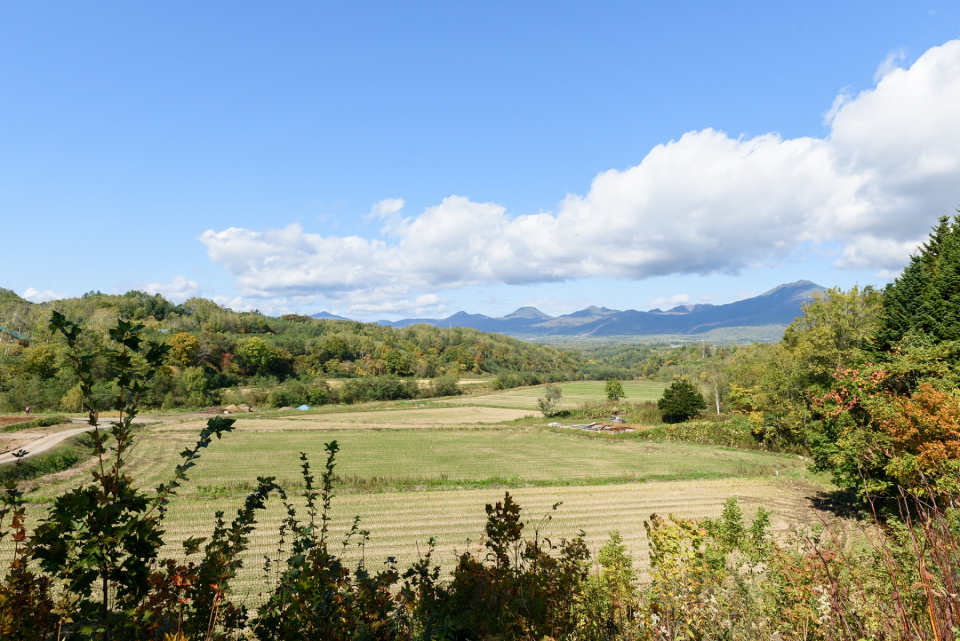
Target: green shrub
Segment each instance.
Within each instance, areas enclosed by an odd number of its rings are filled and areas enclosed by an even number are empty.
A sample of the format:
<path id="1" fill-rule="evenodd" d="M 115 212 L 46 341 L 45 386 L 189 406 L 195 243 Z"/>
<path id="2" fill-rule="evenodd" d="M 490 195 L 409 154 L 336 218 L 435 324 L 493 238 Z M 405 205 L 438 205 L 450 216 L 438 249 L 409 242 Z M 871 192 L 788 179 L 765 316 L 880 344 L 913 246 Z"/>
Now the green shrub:
<path id="1" fill-rule="evenodd" d="M 493 390 L 510 389 L 522 386 L 532 386 L 539 385 L 545 382 L 559 382 L 553 379 L 559 377 L 559 380 L 566 380 L 566 375 L 562 373 L 556 373 L 556 376 L 548 376 L 532 372 L 517 372 L 515 373 L 503 372 L 497 375 L 492 384 Z"/>
<path id="2" fill-rule="evenodd" d="M 462 394 L 463 392 L 456 378 L 449 376 L 434 378 L 427 390 L 428 395 L 432 397 L 454 396 Z"/>
<path id="3" fill-rule="evenodd" d="M 645 439 L 659 439 L 679 441 L 744 449 L 760 449 L 761 443 L 757 438 L 749 421 L 743 418 L 735 418 L 722 422 L 685 422 L 672 424 L 660 425 L 639 433 L 637 437 Z"/>
<path id="4" fill-rule="evenodd" d="M 389 376 L 365 377 L 346 380 L 344 384 L 339 390 L 340 402 L 350 404 L 360 402 L 395 400 L 417 398 L 419 394 L 419 388 L 416 382 L 412 380 L 404 380 L 397 377 Z"/>
<path id="5" fill-rule="evenodd" d="M 562 398 L 562 390 L 558 385 L 550 384 L 544 388 L 544 394 L 538 400 L 538 407 L 545 418 L 553 415 Z"/>
<path id="6" fill-rule="evenodd" d="M 597 421 L 607 420 L 614 416 L 621 416 L 627 423 L 646 425 L 655 425 L 661 423 L 661 416 L 656 404 L 652 402 L 633 403 L 605 401 L 601 402 L 589 402 L 579 405 L 576 409 L 560 411 L 556 415 L 569 417 L 575 419 Z"/>
<path id="7" fill-rule="evenodd" d="M 272 407 L 276 408 L 283 407 L 296 407 L 308 402 L 310 391 L 308 387 L 300 381 L 295 379 L 289 379 L 281 385 L 270 391 L 267 397 L 267 404 Z"/>
<path id="8" fill-rule="evenodd" d="M 706 401 L 697 387 L 686 377 L 681 377 L 674 380 L 670 387 L 665 390 L 662 398 L 658 401 L 657 405 L 663 416 L 664 421 L 670 423 L 682 422 L 700 414 L 706 407 Z"/>
<path id="9" fill-rule="evenodd" d="M 307 396 L 308 404 L 312 406 L 319 406 L 331 403 L 331 390 L 325 381 L 318 386 L 310 389 Z"/>

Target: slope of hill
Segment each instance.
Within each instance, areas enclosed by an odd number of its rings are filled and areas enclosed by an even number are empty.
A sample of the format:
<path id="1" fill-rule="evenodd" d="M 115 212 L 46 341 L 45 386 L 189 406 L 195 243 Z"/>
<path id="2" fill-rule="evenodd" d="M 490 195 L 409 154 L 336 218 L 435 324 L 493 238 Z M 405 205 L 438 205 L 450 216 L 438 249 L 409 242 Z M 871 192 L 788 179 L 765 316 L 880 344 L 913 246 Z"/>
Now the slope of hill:
<path id="1" fill-rule="evenodd" d="M 810 300 L 813 294 L 825 291 L 822 286 L 803 280 L 779 286 L 759 296 L 723 305 L 699 304 L 678 306 L 666 311 L 655 309 L 650 311 L 616 310 L 594 306 L 558 317 L 552 317 L 532 307 L 524 307 L 504 317 L 496 318 L 462 311 L 443 319 L 407 319 L 396 321 L 379 321 L 379 324 L 399 328 L 420 324 L 426 324 L 441 327 L 464 327 L 516 336 L 542 338 L 546 337 L 595 338 L 619 336 L 682 335 L 697 335 L 725 328 L 762 328 L 767 335 L 771 326 L 785 326 L 800 315 L 802 304 Z"/>

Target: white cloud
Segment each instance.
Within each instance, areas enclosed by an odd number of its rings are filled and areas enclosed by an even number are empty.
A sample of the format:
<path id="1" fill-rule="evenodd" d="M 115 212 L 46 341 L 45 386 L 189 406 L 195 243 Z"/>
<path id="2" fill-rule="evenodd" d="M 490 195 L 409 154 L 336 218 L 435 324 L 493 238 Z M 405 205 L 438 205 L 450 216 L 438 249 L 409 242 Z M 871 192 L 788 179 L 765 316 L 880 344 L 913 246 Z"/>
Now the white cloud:
<path id="1" fill-rule="evenodd" d="M 686 294 L 678 294 L 670 297 L 658 297 L 650 300 L 650 306 L 654 308 L 671 308 L 680 305 L 690 303 L 690 296 Z"/>
<path id="2" fill-rule="evenodd" d="M 21 298 L 36 303 L 40 303 L 55 300 L 59 300 L 70 297 L 70 294 L 66 293 L 60 293 L 49 290 L 40 291 L 33 287 L 29 287 L 21 294 Z"/>
<path id="3" fill-rule="evenodd" d="M 385 219 L 397 214 L 401 211 L 404 205 L 404 200 L 401 198 L 387 198 L 376 203 L 372 208 L 370 213 L 368 214 L 368 218 L 374 218 Z"/>
<path id="4" fill-rule="evenodd" d="M 511 216 L 502 205 L 452 195 L 415 217 L 401 217 L 402 200 L 392 198 L 376 204 L 370 215 L 387 221 L 384 233 L 391 239 L 316 235 L 297 225 L 260 231 L 238 228 L 204 232 L 201 237 L 212 262 L 223 266 L 233 275 L 243 297 L 322 296 L 359 305 L 406 305 L 405 309 L 430 308 L 417 297 L 426 292 L 490 283 L 522 284 L 592 277 L 639 279 L 672 274 L 735 273 L 786 258 L 799 249 L 826 245 L 843 248 L 835 264 L 838 268 L 895 270 L 902 266 L 938 216 L 952 211 L 960 198 L 960 40 L 927 50 L 908 70 L 895 66 L 901 55 L 894 53 L 883 65 L 875 87 L 855 95 L 841 94 L 827 114 L 830 133 L 824 138 L 785 139 L 774 133 L 738 139 L 712 129 L 691 132 L 651 150 L 637 166 L 598 174 L 586 195 L 568 195 L 553 212 Z"/>
<path id="5" fill-rule="evenodd" d="M 884 269 L 885 270 L 881 270 L 875 274 L 875 278 L 883 280 L 887 280 L 891 281 L 899 276 L 899 271 L 896 271 Z"/>
<path id="6" fill-rule="evenodd" d="M 902 48 L 890 51 L 884 60 L 878 67 L 874 75 L 874 83 L 878 82 L 884 77 L 894 70 L 900 68 L 900 64 L 905 58 L 905 52 Z"/>
<path id="7" fill-rule="evenodd" d="M 201 295 L 202 290 L 198 283 L 183 276 L 178 275 L 173 278 L 171 282 L 167 283 L 156 282 L 147 284 L 143 286 L 144 291 L 153 294 L 159 293 L 165 298 L 174 302 L 179 303 L 189 298 Z"/>
<path id="8" fill-rule="evenodd" d="M 411 295 L 400 288 L 395 287 L 384 290 L 362 290 L 338 292 L 328 296 L 312 295 L 267 298 L 256 296 L 231 296 L 213 295 L 210 300 L 235 311 L 250 311 L 257 310 L 265 315 L 276 316 L 301 313 L 310 314 L 324 310 L 334 314 L 357 319 L 373 319 L 381 316 L 432 317 L 449 315 L 450 309 L 444 300 L 434 294 Z"/>
<path id="9" fill-rule="evenodd" d="M 445 316 L 449 310 L 440 298 L 434 294 L 426 294 L 411 298 L 391 300 L 389 296 L 381 296 L 379 292 L 372 295 L 368 292 L 366 295 L 352 296 L 342 301 L 348 305 L 348 316 L 353 317 L 367 318 L 377 315 L 402 315 L 410 317 Z"/>

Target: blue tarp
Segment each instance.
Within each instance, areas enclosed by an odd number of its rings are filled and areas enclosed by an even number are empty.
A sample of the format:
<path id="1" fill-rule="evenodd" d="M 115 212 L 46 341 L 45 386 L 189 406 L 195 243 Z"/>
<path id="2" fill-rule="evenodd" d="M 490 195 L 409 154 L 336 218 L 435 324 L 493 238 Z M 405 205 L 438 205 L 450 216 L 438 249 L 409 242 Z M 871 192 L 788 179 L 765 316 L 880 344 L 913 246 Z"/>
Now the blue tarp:
<path id="1" fill-rule="evenodd" d="M 13 330 L 4 328 L 5 327 L 0 326 L 0 332 L 4 332 L 12 336 L 18 340 L 24 340 L 27 338 L 18 332 Z"/>
<path id="2" fill-rule="evenodd" d="M 299 410 L 309 410 L 310 408 L 310 407 L 306 405 L 302 405 L 297 408 Z"/>

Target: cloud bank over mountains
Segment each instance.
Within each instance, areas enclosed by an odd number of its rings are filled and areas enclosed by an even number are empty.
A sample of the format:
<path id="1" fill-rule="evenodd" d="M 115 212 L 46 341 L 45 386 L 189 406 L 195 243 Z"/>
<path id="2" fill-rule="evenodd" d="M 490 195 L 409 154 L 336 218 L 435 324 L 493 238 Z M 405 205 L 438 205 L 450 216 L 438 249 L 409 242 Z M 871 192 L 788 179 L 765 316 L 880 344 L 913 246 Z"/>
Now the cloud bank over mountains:
<path id="1" fill-rule="evenodd" d="M 900 269 L 939 215 L 949 214 L 960 201 L 960 39 L 926 51 L 908 70 L 897 66 L 902 54 L 890 55 L 879 67 L 876 86 L 853 96 L 841 94 L 826 114 L 827 136 L 784 139 L 776 133 L 737 138 L 713 129 L 689 132 L 674 141 L 656 146 L 635 167 L 598 174 L 585 195 L 568 194 L 552 212 L 511 216 L 503 206 L 452 195 L 418 215 L 404 216 L 401 198 L 377 202 L 369 216 L 383 221 L 380 237 L 322 236 L 294 224 L 282 229 L 255 230 L 240 228 L 205 231 L 200 237 L 211 261 L 230 272 L 242 297 L 296 298 L 320 295 L 356 312 L 418 312 L 439 304 L 438 291 L 488 283 L 528 284 L 594 277 L 632 279 L 681 274 L 734 274 L 753 266 L 775 263 L 807 247 L 840 248 L 834 265 L 841 269 L 871 269 L 888 276 Z"/>

